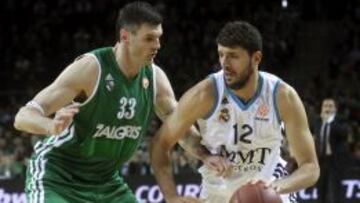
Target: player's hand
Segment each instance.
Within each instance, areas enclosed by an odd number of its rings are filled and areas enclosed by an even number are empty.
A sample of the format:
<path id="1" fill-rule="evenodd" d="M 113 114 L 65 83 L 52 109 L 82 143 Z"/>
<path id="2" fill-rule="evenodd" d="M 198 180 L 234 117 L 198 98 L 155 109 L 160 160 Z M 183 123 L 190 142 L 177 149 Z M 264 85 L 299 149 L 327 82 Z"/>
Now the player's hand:
<path id="1" fill-rule="evenodd" d="M 271 182 L 271 183 L 268 184 L 268 187 L 272 187 L 277 193 L 281 194 L 285 192 L 284 189 L 284 179 L 279 179 L 281 180 L 276 180 Z"/>
<path id="2" fill-rule="evenodd" d="M 167 203 L 203 203 L 203 201 L 197 198 L 192 197 L 188 197 L 176 196 L 177 197 L 172 198 L 167 201 Z"/>
<path id="3" fill-rule="evenodd" d="M 266 181 L 261 179 L 253 178 L 255 179 L 250 179 L 252 180 L 248 181 L 248 184 L 256 185 L 257 184 L 261 184 L 265 186 L 266 187 L 270 187 L 272 182 L 270 181 Z"/>
<path id="4" fill-rule="evenodd" d="M 267 188 L 271 187 L 272 188 L 278 193 L 282 192 L 280 191 L 281 189 L 281 185 L 280 181 L 277 180 L 273 181 L 266 181 L 258 179 L 252 179 L 252 180 L 248 182 L 251 184 L 262 184 Z"/>
<path id="5" fill-rule="evenodd" d="M 78 113 L 80 104 L 78 103 L 74 103 L 70 105 L 60 109 L 60 110 L 56 112 L 55 116 L 53 119 L 52 124 L 49 130 L 49 134 L 53 135 L 57 135 L 59 134 L 72 122 L 74 115 Z"/>
<path id="6" fill-rule="evenodd" d="M 232 168 L 230 163 L 223 157 L 215 155 L 211 155 L 202 160 L 205 166 L 211 170 L 215 171 L 217 176 L 221 176 L 226 177 L 230 176 L 232 172 Z"/>

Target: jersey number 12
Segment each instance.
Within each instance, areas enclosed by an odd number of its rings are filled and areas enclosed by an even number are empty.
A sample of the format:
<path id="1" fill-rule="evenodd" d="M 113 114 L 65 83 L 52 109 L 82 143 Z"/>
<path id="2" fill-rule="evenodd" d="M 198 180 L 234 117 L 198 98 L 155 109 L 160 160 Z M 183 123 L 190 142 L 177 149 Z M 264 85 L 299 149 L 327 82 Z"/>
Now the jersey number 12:
<path id="1" fill-rule="evenodd" d="M 239 141 L 250 145 L 251 141 L 248 137 L 249 136 L 253 133 L 253 129 L 250 125 L 246 124 L 242 125 L 241 130 L 242 128 L 242 133 L 239 137 L 238 127 L 238 124 L 234 124 L 236 125 L 233 125 L 234 131 L 234 145 L 238 145 L 237 144 Z"/>

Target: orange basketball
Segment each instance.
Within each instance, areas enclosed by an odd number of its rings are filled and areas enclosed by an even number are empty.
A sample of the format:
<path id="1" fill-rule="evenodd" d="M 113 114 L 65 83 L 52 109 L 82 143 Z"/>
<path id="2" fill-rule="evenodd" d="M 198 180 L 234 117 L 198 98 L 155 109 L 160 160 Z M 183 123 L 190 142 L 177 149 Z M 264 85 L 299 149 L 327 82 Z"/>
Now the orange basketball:
<path id="1" fill-rule="evenodd" d="M 272 188 L 266 188 L 263 183 L 259 183 L 255 184 L 248 184 L 241 187 L 235 191 L 230 201 L 230 203 L 282 203 L 282 201 L 278 193 Z"/>

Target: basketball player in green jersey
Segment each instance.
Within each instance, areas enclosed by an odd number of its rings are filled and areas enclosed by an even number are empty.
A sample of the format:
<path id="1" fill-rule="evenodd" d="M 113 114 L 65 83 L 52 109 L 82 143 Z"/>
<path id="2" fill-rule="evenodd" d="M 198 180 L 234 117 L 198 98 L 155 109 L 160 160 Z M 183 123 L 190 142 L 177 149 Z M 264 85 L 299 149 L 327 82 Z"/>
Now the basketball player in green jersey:
<path id="1" fill-rule="evenodd" d="M 136 150 L 146 131 L 153 111 L 162 119 L 172 112 L 177 103 L 171 86 L 165 73 L 157 66 L 152 63 L 160 47 L 160 38 L 162 34 L 162 17 L 152 6 L 143 2 L 134 2 L 127 5 L 120 10 L 117 22 L 118 41 L 114 47 L 108 47 L 97 49 L 79 57 L 62 72 L 54 82 L 40 92 L 17 113 L 14 125 L 16 129 L 38 135 L 45 135 L 46 139 L 38 142 L 34 148 L 34 154 L 28 166 L 25 192 L 30 203 L 91 203 L 95 202 L 108 203 L 116 202 L 127 203 L 136 202 L 135 196 L 120 176 L 118 171 L 122 163 L 128 160 Z M 192 197 L 183 198 L 184 202 L 197 202 Z M 74 104 L 62 109 L 74 101 L 80 101 L 80 105 Z M 58 110 L 54 118 L 49 117 Z"/>

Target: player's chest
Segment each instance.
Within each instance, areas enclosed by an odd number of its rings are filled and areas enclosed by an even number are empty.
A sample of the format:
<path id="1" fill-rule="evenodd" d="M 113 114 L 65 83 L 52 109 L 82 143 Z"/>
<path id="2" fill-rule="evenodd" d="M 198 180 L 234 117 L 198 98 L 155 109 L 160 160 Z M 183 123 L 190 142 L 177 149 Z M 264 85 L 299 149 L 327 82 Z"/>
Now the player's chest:
<path id="1" fill-rule="evenodd" d="M 213 135 L 217 134 L 222 136 L 222 139 L 227 140 L 227 142 L 231 142 L 232 144 L 236 145 L 240 142 L 246 143 L 250 143 L 259 139 L 263 139 L 270 134 L 278 130 L 279 126 L 278 122 L 274 116 L 274 110 L 265 105 L 257 105 L 244 111 L 232 106 L 223 106 L 218 109 L 215 113 L 215 115 L 207 124 L 210 133 L 209 134 Z"/>

